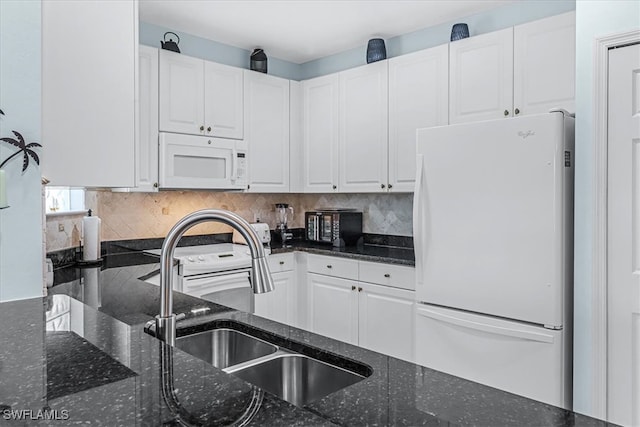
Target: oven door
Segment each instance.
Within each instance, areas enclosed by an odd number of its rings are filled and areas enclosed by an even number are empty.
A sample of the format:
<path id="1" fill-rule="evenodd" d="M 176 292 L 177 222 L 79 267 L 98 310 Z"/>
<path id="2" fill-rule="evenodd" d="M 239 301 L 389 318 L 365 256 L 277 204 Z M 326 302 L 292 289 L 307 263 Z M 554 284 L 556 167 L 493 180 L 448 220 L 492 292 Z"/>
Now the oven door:
<path id="1" fill-rule="evenodd" d="M 249 313 L 254 313 L 254 295 L 251 288 L 249 280 L 249 269 L 245 269 L 229 272 L 214 273 L 194 276 L 187 276 L 182 279 L 182 292 L 186 294 Z"/>
<path id="2" fill-rule="evenodd" d="M 161 132 L 160 137 L 159 183 L 161 188 L 174 189 L 245 189 L 247 184 L 246 150 L 237 149 L 238 142 L 226 139 L 169 133 Z"/>

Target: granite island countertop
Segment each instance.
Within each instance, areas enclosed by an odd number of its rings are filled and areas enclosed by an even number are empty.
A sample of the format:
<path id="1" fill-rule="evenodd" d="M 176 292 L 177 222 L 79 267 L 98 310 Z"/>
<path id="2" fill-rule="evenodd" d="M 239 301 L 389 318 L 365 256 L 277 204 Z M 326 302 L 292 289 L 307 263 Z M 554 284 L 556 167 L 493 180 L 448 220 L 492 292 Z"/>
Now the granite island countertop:
<path id="1" fill-rule="evenodd" d="M 1 337 L 6 344 L 0 348 L 0 405 L 9 405 L 13 410 L 50 408 L 55 411 L 67 410 L 68 420 L 57 421 L 61 426 L 72 422 L 108 425 L 178 425 L 178 417 L 211 425 L 228 423 L 242 414 L 259 393 L 260 407 L 249 425 L 280 425 L 406 426 L 429 425 L 530 426 L 605 426 L 605 422 L 498 390 L 309 332 L 174 292 L 174 313 L 188 313 L 180 328 L 196 328 L 200 325 L 225 319 L 237 321 L 289 340 L 310 346 L 318 352 L 338 355 L 368 365 L 374 371 L 368 378 L 302 407 L 292 405 L 177 349 L 173 349 L 143 332 L 143 325 L 158 312 L 160 289 L 137 279 L 158 268 L 157 258 L 137 254 L 106 259 L 105 268 L 77 269 L 75 278 L 51 289 L 52 296 L 0 304 Z M 166 372 L 166 354 L 171 355 L 174 388 L 187 413 L 176 413 L 162 396 L 162 369 Z M 207 315 L 191 315 L 191 309 L 209 307 Z M 43 425 L 55 425 L 54 421 L 39 421 Z"/>

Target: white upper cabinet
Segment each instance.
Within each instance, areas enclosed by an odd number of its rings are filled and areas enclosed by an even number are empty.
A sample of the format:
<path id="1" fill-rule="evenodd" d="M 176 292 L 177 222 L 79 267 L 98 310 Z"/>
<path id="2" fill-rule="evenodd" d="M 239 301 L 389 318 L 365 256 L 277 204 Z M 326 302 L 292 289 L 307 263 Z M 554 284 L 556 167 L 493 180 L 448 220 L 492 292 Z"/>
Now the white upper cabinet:
<path id="1" fill-rule="evenodd" d="M 165 50 L 160 50 L 160 69 L 159 84 L 160 88 L 159 123 L 160 131 L 238 139 L 243 139 L 243 82 L 242 69 L 215 63 Z"/>
<path id="2" fill-rule="evenodd" d="M 555 107 L 563 108 L 571 112 L 575 112 L 575 12 L 569 12 L 506 29 L 450 43 L 450 124 L 486 120 L 529 114 L 544 113 Z"/>
<path id="3" fill-rule="evenodd" d="M 513 27 L 503 30 L 472 37 L 450 43 L 450 79 L 449 83 L 450 101 L 450 111 L 449 120 L 451 124 L 473 121 L 489 120 L 512 115 L 513 71 Z"/>
<path id="4" fill-rule="evenodd" d="M 186 56 L 166 50 L 160 50 L 159 81 L 160 94 L 159 99 L 159 127 L 161 131 L 199 135 L 204 135 L 204 61 L 200 59 Z"/>
<path id="5" fill-rule="evenodd" d="M 389 191 L 412 192 L 414 188 L 416 165 L 415 157 L 416 145 L 416 129 L 444 125 L 448 125 L 448 85 L 449 53 L 448 44 L 389 59 L 389 138 L 388 160 L 389 168 Z"/>
<path id="6" fill-rule="evenodd" d="M 238 139 L 243 139 L 243 74 L 241 69 L 216 63 L 204 61 L 205 111 L 205 134 L 223 138 Z"/>
<path id="7" fill-rule="evenodd" d="M 137 135 L 135 149 L 136 156 L 135 183 L 135 191 L 158 191 L 158 48 L 141 45 L 139 49 L 139 73 L 138 98 Z"/>
<path id="8" fill-rule="evenodd" d="M 42 139 L 43 149 L 42 172 L 52 185 L 98 187 L 133 187 L 135 183 L 135 105 L 137 78 L 138 26 L 137 2 L 102 2 L 42 1 Z"/>
<path id="9" fill-rule="evenodd" d="M 248 145 L 249 185 L 249 192 L 289 192 L 289 186 L 289 84 L 288 80 L 249 70 L 244 70 L 245 102 L 245 139 Z"/>
<path id="10" fill-rule="evenodd" d="M 575 112 L 575 11 L 532 22 L 514 27 L 514 113 L 519 114 L 531 114 L 544 113 L 555 107 L 563 108 L 571 112 Z"/>
<path id="11" fill-rule="evenodd" d="M 339 73 L 339 97 L 340 101 L 339 122 L 339 191 L 344 192 L 375 192 L 386 191 L 388 172 L 387 152 L 388 144 L 388 61 L 385 60 L 352 69 Z"/>
<path id="12" fill-rule="evenodd" d="M 333 74 L 308 80 L 302 82 L 303 103 L 303 192 L 322 192 L 327 193 L 337 191 L 338 179 L 338 90 L 338 74 Z"/>

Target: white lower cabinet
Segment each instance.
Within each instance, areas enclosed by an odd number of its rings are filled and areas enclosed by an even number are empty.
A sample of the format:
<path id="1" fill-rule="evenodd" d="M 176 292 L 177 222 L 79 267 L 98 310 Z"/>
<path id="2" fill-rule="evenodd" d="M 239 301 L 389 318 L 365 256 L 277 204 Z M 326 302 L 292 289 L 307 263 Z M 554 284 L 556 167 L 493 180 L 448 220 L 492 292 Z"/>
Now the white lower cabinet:
<path id="1" fill-rule="evenodd" d="M 296 326 L 297 311 L 297 307 L 295 287 L 295 275 L 294 271 L 286 271 L 272 274 L 275 290 L 272 292 L 261 294 L 255 294 L 255 314 L 259 316 L 289 325 Z"/>
<path id="2" fill-rule="evenodd" d="M 357 261 L 313 255 L 309 255 L 307 280 L 308 286 L 308 300 L 307 304 L 308 322 L 308 329 L 316 333 L 406 360 L 414 361 L 414 332 L 415 328 L 414 301 L 414 291 L 388 286 L 383 286 L 359 281 L 352 278 L 336 277 L 338 269 L 330 269 L 324 274 L 313 273 L 317 265 L 333 265 L 337 263 L 350 263 L 359 266 Z M 372 264 L 384 266 L 392 273 L 387 274 L 395 277 L 396 269 L 411 269 L 409 268 L 378 263 L 362 262 L 368 266 Z"/>

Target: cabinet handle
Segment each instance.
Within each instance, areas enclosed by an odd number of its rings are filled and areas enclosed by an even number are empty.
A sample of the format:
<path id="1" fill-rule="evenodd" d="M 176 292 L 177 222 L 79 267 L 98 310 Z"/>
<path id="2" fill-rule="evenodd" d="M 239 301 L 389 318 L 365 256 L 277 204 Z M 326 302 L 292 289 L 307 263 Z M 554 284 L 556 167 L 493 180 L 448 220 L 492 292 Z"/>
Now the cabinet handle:
<path id="1" fill-rule="evenodd" d="M 337 189 L 337 187 L 338 186 L 334 185 L 332 186 L 333 190 Z"/>
<path id="2" fill-rule="evenodd" d="M 509 116 L 509 111 L 508 110 L 504 110 L 504 116 Z"/>
<path id="3" fill-rule="evenodd" d="M 157 182 L 156 181 L 153 185 L 154 188 L 158 188 L 158 186 L 159 186 Z"/>
<path id="4" fill-rule="evenodd" d="M 211 132 L 211 127 L 209 127 L 211 126 L 207 127 L 207 132 Z"/>
<path id="5" fill-rule="evenodd" d="M 385 279 L 386 278 L 390 278 L 390 274 L 389 273 L 385 273 L 387 274 L 384 274 Z"/>
<path id="6" fill-rule="evenodd" d="M 204 126 L 202 126 L 204 125 L 200 126 L 200 131 L 204 131 Z"/>
<path id="7" fill-rule="evenodd" d="M 250 185 L 247 185 L 247 190 L 251 189 L 250 188 Z"/>
<path id="8" fill-rule="evenodd" d="M 208 140 L 208 144 L 211 145 L 212 143 L 212 141 L 210 140 Z"/>
<path id="9" fill-rule="evenodd" d="M 327 268 L 330 269 L 332 268 L 332 265 L 327 265 Z"/>
<path id="10" fill-rule="evenodd" d="M 388 184 L 387 188 L 388 186 L 388 189 L 392 189 L 393 185 L 392 187 L 392 184 Z"/>
<path id="11" fill-rule="evenodd" d="M 356 290 L 356 286 L 352 285 L 351 290 L 352 288 L 352 291 Z"/>
<path id="12" fill-rule="evenodd" d="M 358 287 L 358 292 L 362 292 L 363 288 L 362 287 Z"/>
<path id="13" fill-rule="evenodd" d="M 520 111 L 517 107 L 514 111 L 515 115 L 517 115 L 521 112 Z"/>
<path id="14" fill-rule="evenodd" d="M 285 262 L 284 261 L 280 261 L 279 263 L 280 265 L 284 265 Z"/>
<path id="15" fill-rule="evenodd" d="M 385 184 L 381 184 L 381 189 L 384 189 L 386 187 Z"/>

